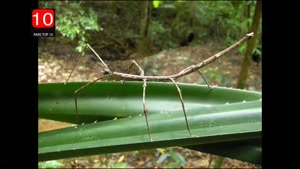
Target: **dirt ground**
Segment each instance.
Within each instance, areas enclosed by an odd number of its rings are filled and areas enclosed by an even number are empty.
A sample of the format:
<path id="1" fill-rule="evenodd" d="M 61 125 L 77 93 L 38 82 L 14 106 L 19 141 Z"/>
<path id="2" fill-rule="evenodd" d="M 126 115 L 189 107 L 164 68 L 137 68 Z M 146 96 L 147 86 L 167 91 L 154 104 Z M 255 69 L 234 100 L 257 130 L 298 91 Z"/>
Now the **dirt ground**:
<path id="1" fill-rule="evenodd" d="M 148 168 L 181 167 L 180 164 L 174 164 L 174 161 L 169 156 L 161 165 L 156 162 L 162 154 L 171 151 L 179 152 L 187 161 L 185 168 L 212 168 L 214 161 L 219 157 L 212 155 L 178 147 L 170 147 L 170 148 L 150 150 L 146 151 L 119 153 L 104 155 L 100 155 L 70 159 L 58 160 L 66 166 L 64 167 L 77 168 L 104 168 L 108 167 L 143 168 Z M 208 57 L 224 49 L 224 47 L 216 44 L 208 44 L 204 46 L 197 45 L 165 50 L 142 60 L 136 60 L 145 70 L 145 75 L 167 75 L 175 73 L 192 64 L 196 64 Z M 67 78 L 75 62 L 76 53 L 72 50 L 74 46 L 64 47 L 65 52 L 60 51 L 59 54 L 52 52 L 47 52 L 43 49 L 40 50 L 38 64 L 39 76 L 38 83 L 45 83 L 64 82 Z M 241 66 L 243 56 L 236 50 L 205 67 L 201 70 L 206 79 L 211 85 L 215 85 L 231 87 L 235 87 Z M 99 70 L 95 68 L 95 62 L 89 57 L 94 57 L 87 54 L 88 57 L 83 57 L 79 63 L 72 76 L 70 81 L 91 81 L 101 74 Z M 257 66 L 253 62 L 250 67 L 246 84 L 246 90 L 261 91 L 262 84 L 261 81 L 261 64 Z M 52 121 L 43 119 L 39 119 L 39 123 L 38 132 L 67 127 L 71 125 L 66 123 Z M 226 158 L 221 168 L 260 168 L 262 167 L 232 159 Z M 126 72 L 131 60 L 105 61 L 112 70 L 120 72 Z M 191 83 L 204 83 L 198 73 L 193 73 L 177 80 L 180 82 Z"/>

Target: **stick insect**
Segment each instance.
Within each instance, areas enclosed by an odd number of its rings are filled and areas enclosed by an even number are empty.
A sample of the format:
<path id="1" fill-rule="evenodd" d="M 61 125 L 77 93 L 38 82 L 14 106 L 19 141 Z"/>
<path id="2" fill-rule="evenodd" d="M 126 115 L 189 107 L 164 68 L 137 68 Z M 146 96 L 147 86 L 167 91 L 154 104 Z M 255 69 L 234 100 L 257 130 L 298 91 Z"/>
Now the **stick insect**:
<path id="1" fill-rule="evenodd" d="M 89 44 L 86 45 L 82 53 L 78 57 L 76 62 L 66 82 L 68 81 L 78 62 L 87 47 L 89 48 L 100 61 L 103 64 L 104 68 L 102 72 L 104 76 L 98 78 L 92 81 L 81 87 L 75 91 L 75 108 L 77 121 L 78 121 L 78 117 L 77 98 L 80 91 L 107 76 L 111 76 L 113 75 L 124 79 L 139 80 L 143 80 L 143 92 L 142 96 L 143 112 L 145 117 L 147 128 L 148 134 L 151 141 L 153 141 L 150 133 L 150 129 L 148 121 L 148 111 L 146 106 L 146 102 L 145 95 L 147 84 L 146 86 L 146 81 L 171 81 L 176 88 L 179 96 L 183 111 L 185 119 L 187 129 L 190 136 L 192 137 L 192 132 L 191 134 L 190 128 L 187 117 L 184 103 L 180 88 L 178 86 L 175 81 L 177 79 L 184 76 L 197 71 L 202 77 L 209 88 L 212 89 L 207 82 L 204 77 L 201 73 L 199 69 L 205 66 L 219 58 L 240 45 L 255 35 L 253 32 L 247 34 L 241 39 L 235 43 L 231 46 L 218 53 L 195 65 L 191 65 L 183 69 L 179 73 L 165 76 L 145 76 L 144 71 L 138 64 L 137 62 L 133 60 L 127 72 L 128 73 L 115 72 L 110 69 L 101 58 Z M 135 65 L 139 69 L 140 75 L 129 74 L 129 70 Z"/>

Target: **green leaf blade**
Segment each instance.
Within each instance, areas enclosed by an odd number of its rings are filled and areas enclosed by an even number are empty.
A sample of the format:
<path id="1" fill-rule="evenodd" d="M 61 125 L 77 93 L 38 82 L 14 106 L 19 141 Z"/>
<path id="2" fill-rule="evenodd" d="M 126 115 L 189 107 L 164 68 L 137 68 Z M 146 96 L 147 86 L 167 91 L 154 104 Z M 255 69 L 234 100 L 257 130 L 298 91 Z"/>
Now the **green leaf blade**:
<path id="1" fill-rule="evenodd" d="M 190 136 L 187 130 L 184 116 L 178 94 L 175 87 L 172 83 L 166 83 L 152 82 L 147 83 L 146 104 L 149 112 L 148 117 L 153 142 L 151 142 L 147 132 L 146 122 L 143 112 L 142 101 L 142 82 L 126 82 L 123 85 L 118 82 L 96 83 L 93 88 L 88 88 L 79 94 L 78 104 L 80 116 L 80 119 L 88 124 L 39 133 L 39 161 L 73 157 L 127 151 L 157 148 L 161 147 L 182 146 L 204 145 L 215 144 L 219 145 L 229 142 L 241 142 L 246 140 L 257 139 L 261 139 L 261 94 L 257 92 L 217 87 L 211 91 L 205 86 L 178 84 L 181 89 L 186 109 L 187 116 L 193 137 Z M 58 84 L 48 84 L 39 86 L 39 117 L 50 117 L 52 119 L 71 122 L 75 122 L 74 103 L 73 92 L 85 83 L 72 83 L 68 85 Z M 96 119 L 99 122 L 93 123 Z M 56 101 L 60 101 L 58 105 Z"/>

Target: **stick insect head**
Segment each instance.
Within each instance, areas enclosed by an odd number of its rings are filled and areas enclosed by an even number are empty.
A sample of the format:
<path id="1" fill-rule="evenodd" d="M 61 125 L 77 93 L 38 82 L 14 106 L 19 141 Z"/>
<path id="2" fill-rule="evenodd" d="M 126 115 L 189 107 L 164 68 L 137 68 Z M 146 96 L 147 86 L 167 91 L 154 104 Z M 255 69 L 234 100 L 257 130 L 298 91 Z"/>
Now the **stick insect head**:
<path id="1" fill-rule="evenodd" d="M 100 70 L 101 74 L 105 75 L 109 75 L 113 73 L 112 72 L 108 67 L 104 67 L 106 66 L 102 64 L 104 63 L 94 63 L 93 68 L 96 70 Z"/>
<path id="2" fill-rule="evenodd" d="M 104 68 L 103 70 L 102 68 L 102 72 L 104 75 L 108 75 L 112 74 L 112 71 L 110 69 Z"/>

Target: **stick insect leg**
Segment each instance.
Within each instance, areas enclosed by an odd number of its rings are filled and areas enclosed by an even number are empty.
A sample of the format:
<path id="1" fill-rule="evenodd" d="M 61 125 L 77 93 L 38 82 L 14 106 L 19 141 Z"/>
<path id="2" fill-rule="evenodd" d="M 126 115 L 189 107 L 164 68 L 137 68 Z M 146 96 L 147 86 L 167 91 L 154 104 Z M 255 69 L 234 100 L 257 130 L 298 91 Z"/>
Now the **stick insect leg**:
<path id="1" fill-rule="evenodd" d="M 91 85 L 105 77 L 106 76 L 101 76 L 103 77 L 98 78 L 95 80 L 91 82 L 90 82 L 76 90 L 74 95 L 75 97 L 75 106 L 76 116 L 77 124 L 79 125 L 78 111 L 77 102 L 78 93 L 85 88 Z"/>
<path id="2" fill-rule="evenodd" d="M 180 88 L 178 86 L 174 80 L 173 78 L 169 78 L 175 86 L 177 89 L 179 95 L 183 110 L 185 118 L 187 129 L 190 135 L 191 136 L 193 135 L 191 134 L 189 124 L 187 118 L 184 104 Z"/>
<path id="3" fill-rule="evenodd" d="M 149 137 L 152 143 L 152 141 L 153 141 L 150 133 L 150 129 L 148 121 L 148 111 L 146 107 L 146 101 L 145 96 L 147 84 L 146 86 L 146 79 L 143 79 L 143 83 L 144 81 L 143 86 L 143 110 L 145 117 L 148 133 Z M 133 65 L 135 65 L 139 68 L 140 74 L 140 76 L 144 76 L 144 70 L 139 66 L 137 62 L 133 60 L 127 72 L 128 74 Z M 126 79 L 124 79 L 122 83 L 124 83 L 124 80 Z"/>
<path id="4" fill-rule="evenodd" d="M 153 141 L 150 133 L 150 129 L 148 121 L 148 111 L 146 107 L 146 102 L 145 98 L 146 88 L 147 87 L 146 83 L 146 79 L 143 79 L 144 82 L 143 87 L 143 110 L 145 117 L 147 128 L 149 137 L 152 143 L 152 141 Z"/>
<path id="5" fill-rule="evenodd" d="M 128 69 L 126 73 L 128 74 L 129 73 L 131 69 L 134 64 L 134 62 L 132 61 L 129 67 L 128 68 Z M 122 85 L 125 81 L 125 78 L 123 78 L 123 80 L 121 80 Z"/>
<path id="6" fill-rule="evenodd" d="M 211 91 L 213 89 L 208 83 L 207 81 L 199 69 L 197 69 L 198 72 L 204 80 L 207 85 L 210 89 Z M 192 65 L 182 70 L 180 73 L 183 73 L 190 70 L 190 69 L 194 69 L 195 67 L 195 65 Z"/>
<path id="7" fill-rule="evenodd" d="M 211 91 L 213 89 L 208 83 L 203 75 L 199 69 L 197 70 L 198 72 L 202 77 L 207 85 L 210 89 Z"/>
<path id="8" fill-rule="evenodd" d="M 144 74 L 144 70 L 140 67 L 136 61 L 132 60 L 132 61 L 129 67 L 128 66 L 127 74 L 128 74 L 133 66 L 134 65 L 135 65 L 139 68 L 140 74 L 142 77 Z M 125 77 L 123 80 L 121 80 L 122 85 L 125 81 Z"/>
<path id="9" fill-rule="evenodd" d="M 143 110 L 145 117 L 148 133 L 149 137 L 152 143 L 152 141 L 153 141 L 150 133 L 150 129 L 148 119 L 148 111 L 146 107 L 146 101 L 145 96 L 147 84 L 146 86 L 146 79 L 143 79 L 143 83 L 144 81 L 143 86 Z M 137 62 L 133 60 L 128 69 L 127 73 L 129 73 L 129 72 L 133 65 L 137 66 L 138 67 L 140 72 L 140 76 L 144 76 L 144 70 L 139 66 Z M 125 77 L 122 81 L 123 84 L 125 80 Z"/>
<path id="10" fill-rule="evenodd" d="M 143 86 L 143 110 L 145 117 L 147 128 L 149 137 L 152 143 L 152 141 L 153 141 L 150 133 L 150 129 L 148 121 L 148 111 L 146 107 L 146 101 L 145 96 L 147 84 L 146 86 L 146 79 L 143 79 L 143 83 L 144 81 Z M 139 69 L 141 77 L 142 76 L 144 76 L 144 70 L 139 66 L 137 62 L 133 60 L 131 66 L 131 68 L 133 64 L 137 66 Z"/>

